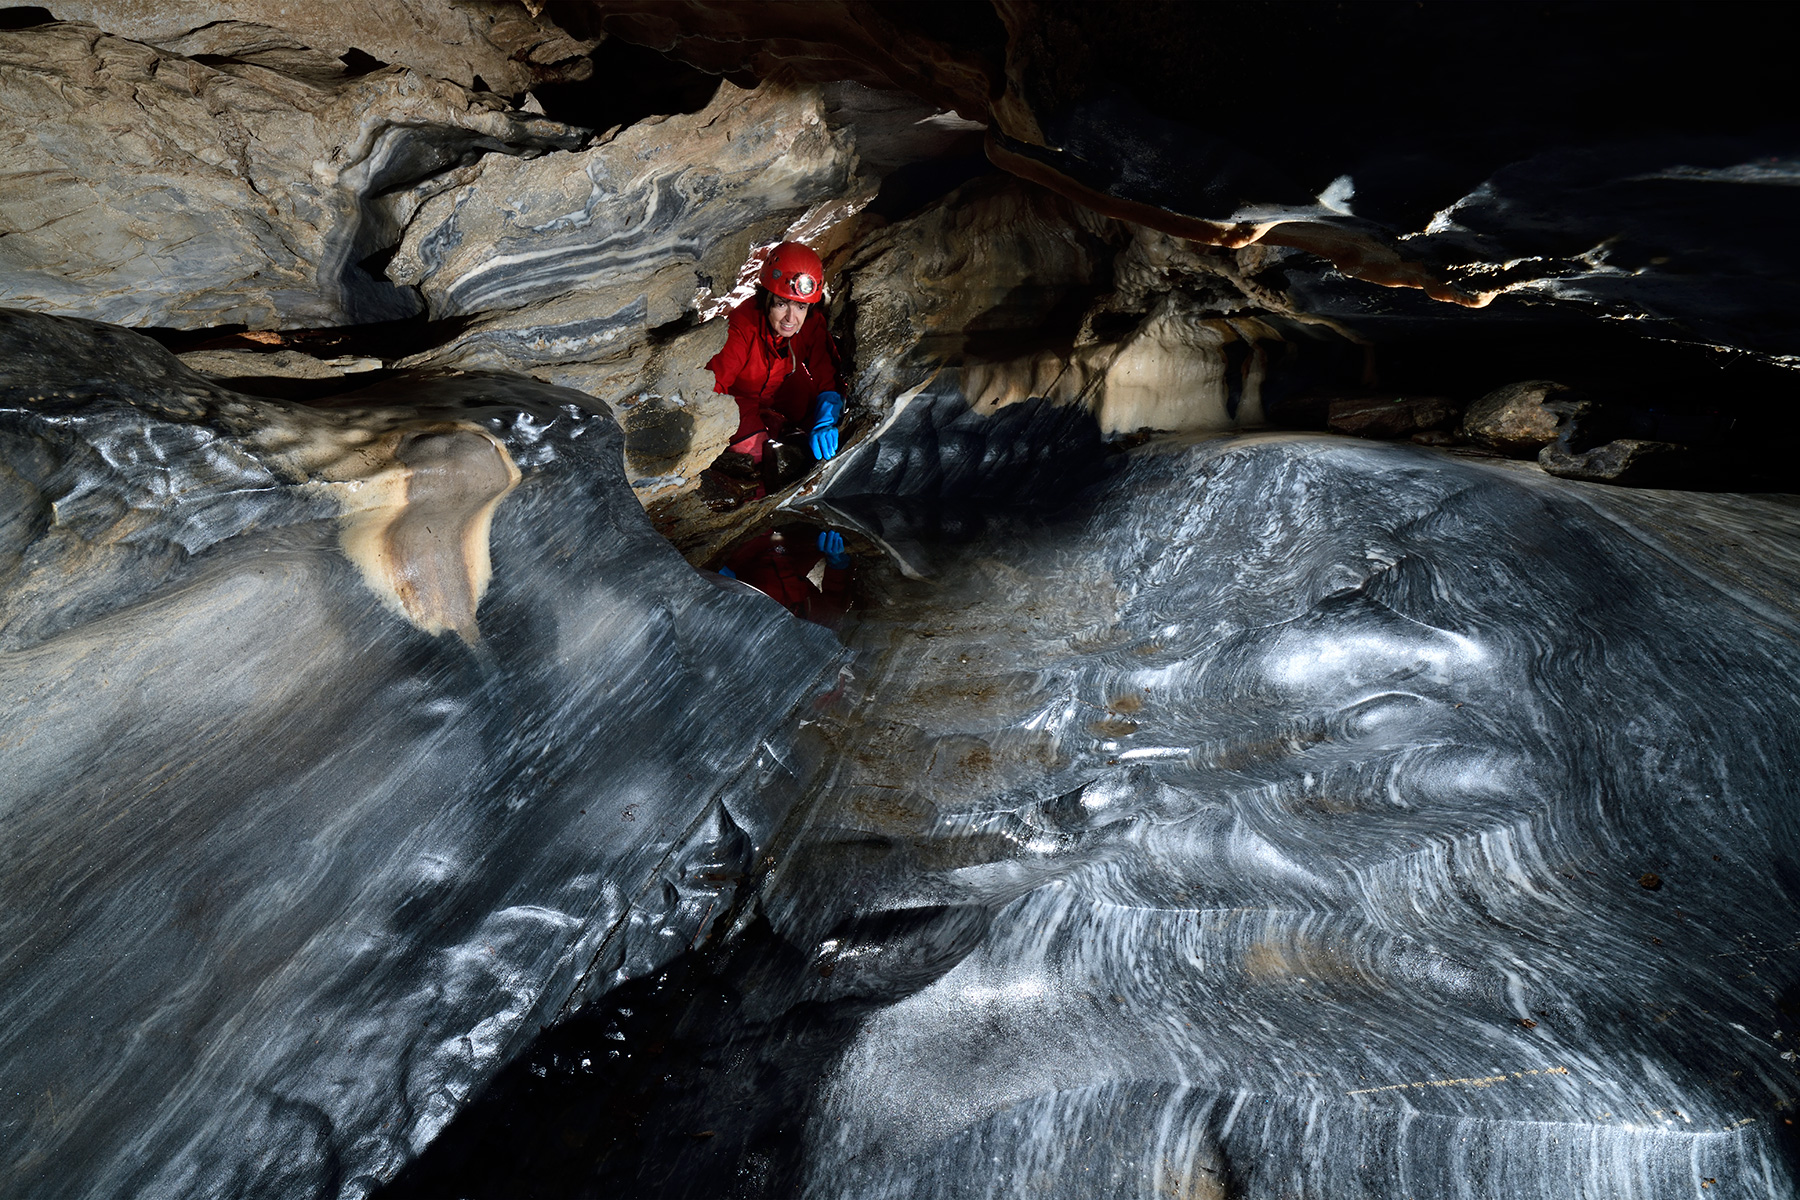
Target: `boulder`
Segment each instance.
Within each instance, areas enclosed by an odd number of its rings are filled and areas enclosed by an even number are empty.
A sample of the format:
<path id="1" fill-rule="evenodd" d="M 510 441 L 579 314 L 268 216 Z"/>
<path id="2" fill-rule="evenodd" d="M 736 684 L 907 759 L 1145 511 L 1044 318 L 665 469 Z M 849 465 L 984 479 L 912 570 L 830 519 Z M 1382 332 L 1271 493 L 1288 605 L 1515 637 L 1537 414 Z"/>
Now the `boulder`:
<path id="1" fill-rule="evenodd" d="M 774 241 L 811 207 L 852 192 L 855 161 L 853 136 L 828 126 L 819 90 L 766 84 L 750 92 L 725 82 L 707 108 L 698 113 L 648 119 L 611 135 L 582 153 L 526 161 L 503 155 L 489 156 L 417 209 L 386 272 L 395 283 L 417 288 L 433 318 L 502 311 L 492 328 L 514 330 L 543 327 L 541 362 L 580 356 L 561 348 L 556 322 L 539 321 L 531 306 L 564 296 L 611 296 L 620 287 L 649 297 L 643 319 L 656 326 L 694 309 L 697 288 L 729 293 L 752 247 Z M 461 363 L 483 335 L 474 333 L 445 350 L 441 361 Z M 665 271 L 669 282 L 647 286 Z"/>
<path id="2" fill-rule="evenodd" d="M 1578 452 L 1562 441 L 1545 446 L 1538 455 L 1538 464 L 1552 475 L 1586 481 L 1645 486 L 1672 485 L 1695 466 L 1695 456 L 1689 448 L 1675 443 L 1629 438 L 1618 438 Z"/>
<path id="3" fill-rule="evenodd" d="M 0 32 L 0 107 L 10 118 L 0 137 L 0 303 L 139 326 L 296 328 L 405 317 L 420 311 L 417 296 L 369 273 L 361 263 L 392 245 L 418 206 L 455 178 L 455 169 L 488 153 L 533 154 L 582 144 L 586 132 L 513 110 L 500 98 L 397 68 L 331 81 L 297 78 L 243 62 L 192 59 L 74 23 Z"/>
<path id="4" fill-rule="evenodd" d="M 1590 406 L 1571 389 L 1554 381 L 1536 380 L 1507 385 L 1484 395 L 1468 407 L 1459 430 L 1465 438 L 1479 445 L 1519 459 L 1532 457 L 1567 430 L 1574 419 L 1586 413 Z"/>
<path id="5" fill-rule="evenodd" d="M 705 365 L 721 346 L 722 321 L 692 328 L 671 341 L 653 347 L 632 389 L 616 402 L 615 411 L 623 428 L 626 477 L 645 506 L 662 497 L 697 488 L 701 472 L 725 449 L 741 418 L 734 398 L 714 391 L 715 378 Z"/>
<path id="6" fill-rule="evenodd" d="M 583 395 L 510 375 L 410 376 L 317 406 L 244 397 L 191 372 L 151 341 L 115 327 L 0 309 L 0 746 L 1 894 L 0 1053 L 9 1081 L 0 1098 L 0 1177 L 19 1200 L 136 1196 L 351 1200 L 381 1188 L 546 1024 L 709 937 L 799 793 L 775 764 L 792 761 L 790 714 L 834 676 L 837 643 L 760 595 L 715 587 L 655 534 L 622 477 L 620 430 Z"/>
<path id="7" fill-rule="evenodd" d="M 1454 423 L 1458 410 L 1454 403 L 1441 397 L 1421 396 L 1351 396 L 1331 399 L 1327 411 L 1327 426 L 1333 432 L 1374 439 L 1402 439 L 1428 431 L 1436 431 Z"/>

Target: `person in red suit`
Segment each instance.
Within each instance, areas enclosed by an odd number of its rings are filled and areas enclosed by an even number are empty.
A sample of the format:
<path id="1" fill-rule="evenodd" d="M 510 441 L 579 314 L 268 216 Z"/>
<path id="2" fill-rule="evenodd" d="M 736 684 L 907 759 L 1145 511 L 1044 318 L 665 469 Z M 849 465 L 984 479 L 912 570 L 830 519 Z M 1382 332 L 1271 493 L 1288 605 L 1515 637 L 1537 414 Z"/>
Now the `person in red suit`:
<path id="1" fill-rule="evenodd" d="M 817 531 L 803 524 L 788 524 L 747 542 L 733 551 L 719 573 L 747 583 L 779 602 L 797 617 L 835 628 L 849 606 L 848 584 L 851 561 L 841 534 L 835 531 Z"/>
<path id="2" fill-rule="evenodd" d="M 728 448 L 761 464 L 767 440 L 805 433 L 814 459 L 823 462 L 838 451 L 838 424 L 845 406 L 839 374 L 839 353 L 818 303 L 823 298 L 822 263 L 817 254 L 799 242 L 785 242 L 773 248 L 760 271 L 757 294 L 738 303 L 729 314 L 725 347 L 706 364 L 715 376 L 715 391 L 735 397 L 741 420 Z"/>

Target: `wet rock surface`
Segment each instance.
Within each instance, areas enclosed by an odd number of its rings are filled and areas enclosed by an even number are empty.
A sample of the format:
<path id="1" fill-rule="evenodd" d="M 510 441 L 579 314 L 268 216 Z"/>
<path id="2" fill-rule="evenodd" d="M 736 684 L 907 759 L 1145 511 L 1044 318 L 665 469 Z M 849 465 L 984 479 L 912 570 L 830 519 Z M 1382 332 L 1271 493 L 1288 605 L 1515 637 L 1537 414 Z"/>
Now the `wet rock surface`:
<path id="1" fill-rule="evenodd" d="M 1793 159 L 1783 42 L 1755 8 L 1438 6 L 913 5 L 411 0 L 392 6 L 77 3 L 1 10 L 0 301 L 40 311 L 0 316 L 0 904 L 0 1194 L 33 1196 L 1275 1196 L 1795 1195 L 1793 873 L 1796 522 L 1795 485 Z M 704 368 L 765 244 L 793 236 L 819 250 L 851 384 L 839 458 L 767 481 L 710 470 L 738 418 Z M 705 567 L 796 518 L 843 531 L 861 594 L 840 643 Z M 152 332 L 180 361 L 125 331 L 41 314 L 101 315 Z M 1269 425 L 1447 446 L 1241 433 Z"/>
<path id="2" fill-rule="evenodd" d="M 793 800 L 784 715 L 831 679 L 838 647 L 764 598 L 713 587 L 653 533 L 619 472 L 620 431 L 580 395 L 513 376 L 411 377 L 318 408 L 244 397 L 190 372 L 154 344 L 119 329 L 29 314 L 0 313 L 0 426 L 6 506 L 0 529 L 3 728 L 0 1050 L 9 1083 L 0 1107 L 0 1191 L 20 1196 L 363 1196 L 426 1144 L 487 1078 L 560 1013 L 669 960 L 713 930 Z M 730 668 L 752 654 L 753 676 Z"/>
<path id="3" fill-rule="evenodd" d="M 1725 1180 L 1753 1195 L 1794 1195 L 1792 966 L 1793 754 L 1786 713 L 1800 680 L 1800 551 L 1791 499 L 1626 491 L 1555 480 L 1528 466 L 1318 436 L 1272 435 L 1143 448 L 1111 460 L 1098 481 L 1056 511 L 992 513 L 983 530 L 937 541 L 931 579 L 879 578 L 854 630 L 846 687 L 799 744 L 810 802 L 736 942 L 613 995 L 540 1041 L 388 1195 L 505 1195 L 527 1176 L 540 1196 L 1378 1195 L 1403 1178 L 1422 1194 L 1485 1196 L 1707 1190 Z M 944 502 L 972 491 L 966 480 L 889 499 Z"/>

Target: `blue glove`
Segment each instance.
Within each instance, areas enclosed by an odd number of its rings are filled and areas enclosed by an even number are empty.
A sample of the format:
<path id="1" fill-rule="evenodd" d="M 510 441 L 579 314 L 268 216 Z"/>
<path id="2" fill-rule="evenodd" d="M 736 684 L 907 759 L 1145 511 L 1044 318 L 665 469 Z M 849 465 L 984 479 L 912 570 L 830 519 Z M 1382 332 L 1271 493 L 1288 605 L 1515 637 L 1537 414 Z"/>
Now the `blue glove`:
<path id="1" fill-rule="evenodd" d="M 810 441 L 813 457 L 818 461 L 824 461 L 834 457 L 838 450 L 839 440 L 837 425 L 844 406 L 844 397 L 839 393 L 832 390 L 818 393 Z"/>
<path id="2" fill-rule="evenodd" d="M 827 565 L 833 569 L 842 570 L 850 566 L 850 558 L 845 551 L 845 545 L 841 534 L 835 531 L 825 531 L 820 534 L 817 540 L 818 549 L 824 554 Z"/>
<path id="3" fill-rule="evenodd" d="M 737 579 L 736 573 L 729 566 L 723 566 L 718 569 L 718 574 L 724 577 L 732 579 Z"/>

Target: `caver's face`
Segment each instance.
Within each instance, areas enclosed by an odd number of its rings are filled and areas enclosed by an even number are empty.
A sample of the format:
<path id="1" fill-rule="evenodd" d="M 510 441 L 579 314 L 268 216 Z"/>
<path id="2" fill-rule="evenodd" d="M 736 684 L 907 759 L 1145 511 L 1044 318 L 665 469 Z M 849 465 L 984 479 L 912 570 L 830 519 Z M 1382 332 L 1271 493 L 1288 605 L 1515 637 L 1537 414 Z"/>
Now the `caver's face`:
<path id="1" fill-rule="evenodd" d="M 790 338 L 799 332 L 805 320 L 809 305 L 776 297 L 771 300 L 767 313 L 770 327 L 777 338 Z"/>
<path id="2" fill-rule="evenodd" d="M 1291 1158 L 1316 1194 L 1352 1194 L 1320 1140 L 1326 1127 L 1431 1165 L 1457 1137 L 1528 1159 L 1536 1147 L 1494 1131 L 1555 1128 L 1595 1152 L 1566 1169 L 1576 1175 L 1668 1125 L 1736 1147 L 1736 1123 L 1790 1091 L 1742 1028 L 1774 1027 L 1773 994 L 1795 981 L 1779 962 L 1748 974 L 1718 969 L 1720 947 L 1791 941 L 1763 896 L 1779 893 L 1780 807 L 1799 756 L 1777 732 L 1800 683 L 1800 652 L 1680 562 L 1652 549 L 1564 485 L 1396 448 L 1293 441 L 1176 452 L 1127 464 L 1103 490 L 1082 527 L 971 553 L 967 568 L 996 586 L 950 580 L 928 646 L 882 663 L 865 729 L 892 715 L 936 736 L 900 740 L 873 780 L 904 780 L 936 818 L 882 881 L 897 912 L 957 903 L 993 914 L 973 952 L 867 1021 L 815 1105 L 820 1175 L 857 1166 L 870 1186 L 930 1178 L 965 1139 L 1003 1157 L 1045 1153 L 1018 1114 L 1039 1105 L 1052 1125 L 1091 1119 L 1110 1129 L 1190 1122 L 1191 1144 L 1250 1158 Z M 918 656 L 930 653 L 953 675 L 1031 683 L 1012 710 L 980 719 Z M 945 759 L 1005 761 L 1039 732 L 1053 731 L 1059 759 L 988 782 L 945 772 Z M 835 949 L 833 986 L 855 995 L 856 962 L 898 955 L 874 946 Z M 1445 1124 L 1447 1142 L 1381 1133 L 1399 1109 Z M 1100 622 L 1067 603 L 1106 579 L 1118 594 Z M 1269 1107 L 1254 1126 L 1223 1119 L 1244 1094 Z M 1674 1162 L 1675 1142 L 1642 1147 Z"/>

